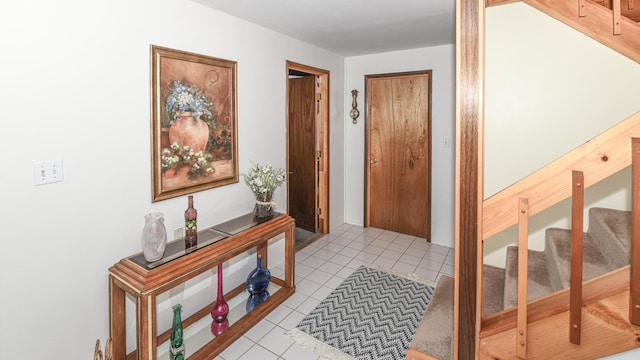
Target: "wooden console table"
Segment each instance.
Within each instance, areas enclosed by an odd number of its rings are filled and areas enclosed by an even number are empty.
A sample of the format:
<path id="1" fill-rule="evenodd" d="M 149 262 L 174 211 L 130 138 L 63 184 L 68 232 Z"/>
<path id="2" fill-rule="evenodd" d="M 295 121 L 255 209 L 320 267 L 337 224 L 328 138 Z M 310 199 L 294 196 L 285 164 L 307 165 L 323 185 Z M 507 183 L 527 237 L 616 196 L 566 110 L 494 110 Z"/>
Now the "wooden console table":
<path id="1" fill-rule="evenodd" d="M 253 248 L 257 248 L 257 255 L 262 255 L 264 267 L 268 266 L 267 251 L 268 241 L 278 235 L 285 233 L 285 269 L 284 280 L 272 275 L 272 283 L 276 288 L 267 300 L 248 313 L 240 315 L 238 319 L 231 319 L 231 309 L 229 328 L 219 335 L 208 334 L 210 339 L 198 349 L 190 347 L 188 338 L 184 339 L 189 360 L 212 359 L 295 292 L 294 279 L 295 231 L 294 219 L 287 215 L 280 214 L 265 222 L 257 223 L 253 218 L 253 214 L 248 214 L 198 232 L 198 245 L 186 249 L 184 239 L 180 239 L 169 243 L 162 259 L 152 263 L 147 263 L 141 253 L 122 259 L 109 269 L 110 323 L 110 335 L 113 341 L 112 354 L 115 360 L 133 359 L 156 360 L 158 353 L 158 345 L 169 340 L 171 328 L 158 335 L 156 317 L 156 296 L 224 262 Z M 136 306 L 136 350 L 126 355 L 126 335 L 125 302 L 127 293 L 134 297 Z M 211 303 L 182 321 L 184 329 L 209 315 L 215 299 Z M 237 296 L 247 297 L 244 283 L 225 295 L 227 302 Z"/>

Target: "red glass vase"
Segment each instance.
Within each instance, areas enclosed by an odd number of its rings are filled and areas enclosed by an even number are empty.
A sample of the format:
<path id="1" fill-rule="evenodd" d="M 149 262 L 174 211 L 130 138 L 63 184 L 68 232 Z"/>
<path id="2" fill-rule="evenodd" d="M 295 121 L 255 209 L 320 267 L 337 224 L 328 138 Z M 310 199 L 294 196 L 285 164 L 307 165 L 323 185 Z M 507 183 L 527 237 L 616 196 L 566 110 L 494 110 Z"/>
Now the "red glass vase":
<path id="1" fill-rule="evenodd" d="M 211 315 L 214 321 L 220 323 L 226 320 L 227 316 L 229 312 L 229 307 L 227 303 L 224 299 L 223 287 L 222 276 L 222 262 L 218 266 L 218 290 L 216 302 L 214 304 L 211 311 Z"/>

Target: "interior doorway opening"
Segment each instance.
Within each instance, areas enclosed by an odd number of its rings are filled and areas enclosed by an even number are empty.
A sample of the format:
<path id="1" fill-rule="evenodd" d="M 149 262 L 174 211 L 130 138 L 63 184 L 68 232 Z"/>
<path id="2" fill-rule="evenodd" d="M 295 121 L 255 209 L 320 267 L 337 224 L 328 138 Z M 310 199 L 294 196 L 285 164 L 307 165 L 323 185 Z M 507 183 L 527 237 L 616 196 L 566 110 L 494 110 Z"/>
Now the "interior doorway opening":
<path id="1" fill-rule="evenodd" d="M 329 92 L 329 71 L 287 61 L 286 75 L 287 79 L 286 95 L 287 101 L 287 213 L 296 220 L 296 249 L 302 248 L 329 231 Z"/>

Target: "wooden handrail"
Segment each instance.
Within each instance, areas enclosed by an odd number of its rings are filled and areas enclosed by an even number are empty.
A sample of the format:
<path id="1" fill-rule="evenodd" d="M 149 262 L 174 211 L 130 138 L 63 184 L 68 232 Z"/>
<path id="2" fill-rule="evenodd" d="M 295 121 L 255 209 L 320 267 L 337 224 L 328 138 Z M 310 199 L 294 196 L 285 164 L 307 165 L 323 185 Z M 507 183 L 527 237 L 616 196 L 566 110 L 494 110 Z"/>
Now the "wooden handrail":
<path id="1" fill-rule="evenodd" d="M 526 359 L 527 345 L 527 320 L 528 316 L 527 312 L 528 294 L 528 220 L 529 216 L 528 211 L 529 206 L 526 198 L 519 199 L 518 220 L 519 227 L 518 236 L 518 279 L 517 320 L 516 353 L 519 359 Z"/>
<path id="2" fill-rule="evenodd" d="M 640 137 L 640 111 L 606 131 L 553 162 L 492 196 L 483 202 L 483 240 L 517 223 L 518 219 L 518 198 L 526 198 L 530 200 L 529 216 L 532 216 L 561 201 L 568 198 L 571 194 L 571 169 L 580 169 L 584 172 L 586 179 L 584 189 L 631 165 L 631 149 L 629 142 L 631 137 Z"/>
<path id="3" fill-rule="evenodd" d="M 584 235 L 583 231 L 584 203 L 584 176 L 583 171 L 572 171 L 572 228 L 571 232 L 572 236 L 571 278 L 570 285 L 570 308 L 569 325 L 570 343 L 580 345 L 582 322 L 582 288 L 583 266 L 583 251 Z"/>

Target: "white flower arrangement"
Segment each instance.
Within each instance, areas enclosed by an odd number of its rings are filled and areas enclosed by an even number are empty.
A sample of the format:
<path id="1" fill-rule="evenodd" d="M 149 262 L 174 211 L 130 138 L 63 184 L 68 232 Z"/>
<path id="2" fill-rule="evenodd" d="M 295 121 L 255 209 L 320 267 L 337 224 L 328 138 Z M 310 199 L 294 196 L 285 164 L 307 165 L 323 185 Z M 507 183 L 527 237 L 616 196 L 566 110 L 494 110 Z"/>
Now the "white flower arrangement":
<path id="1" fill-rule="evenodd" d="M 276 189 L 284 183 L 286 179 L 285 169 L 275 168 L 269 163 L 267 163 L 263 166 L 257 164 L 249 170 L 247 174 L 241 174 L 243 177 L 245 182 L 254 194 L 257 201 L 266 202 L 270 202 Z"/>

